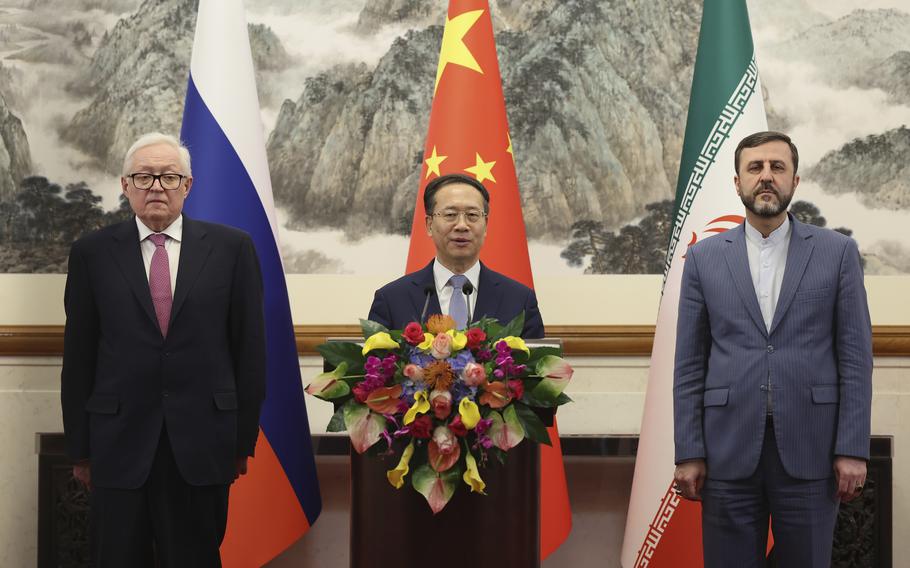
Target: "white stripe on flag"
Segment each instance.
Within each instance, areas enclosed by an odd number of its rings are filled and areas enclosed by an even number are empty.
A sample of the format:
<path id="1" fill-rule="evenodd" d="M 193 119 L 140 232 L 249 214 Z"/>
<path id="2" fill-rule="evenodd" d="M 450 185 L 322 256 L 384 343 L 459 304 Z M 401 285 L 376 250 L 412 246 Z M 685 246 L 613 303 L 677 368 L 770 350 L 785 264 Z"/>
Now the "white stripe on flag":
<path id="1" fill-rule="evenodd" d="M 259 111 L 260 107 L 254 79 L 254 67 L 248 39 L 248 29 L 242 0 L 200 0 L 190 70 L 196 88 L 240 158 L 254 184 L 268 219 L 277 245 L 278 241 L 277 224 L 265 146 L 264 127 Z"/>

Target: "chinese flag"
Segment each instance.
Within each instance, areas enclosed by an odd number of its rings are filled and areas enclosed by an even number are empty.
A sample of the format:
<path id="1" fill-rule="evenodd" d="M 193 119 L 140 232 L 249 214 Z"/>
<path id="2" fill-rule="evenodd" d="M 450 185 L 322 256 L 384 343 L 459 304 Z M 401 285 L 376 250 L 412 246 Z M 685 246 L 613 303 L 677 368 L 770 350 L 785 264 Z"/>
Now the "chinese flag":
<path id="1" fill-rule="evenodd" d="M 424 267 L 435 255 L 434 245 L 426 234 L 423 192 L 426 184 L 435 177 L 451 173 L 474 175 L 490 192 L 490 215 L 487 235 L 480 258 L 493 269 L 533 288 L 533 283 L 520 198 L 489 8 L 488 0 L 450 0 L 436 75 L 432 107 L 406 271 L 410 273 Z M 554 446 L 541 446 L 541 557 L 545 558 L 565 540 L 571 528 L 571 515 L 558 432 L 555 425 L 548 430 Z"/>

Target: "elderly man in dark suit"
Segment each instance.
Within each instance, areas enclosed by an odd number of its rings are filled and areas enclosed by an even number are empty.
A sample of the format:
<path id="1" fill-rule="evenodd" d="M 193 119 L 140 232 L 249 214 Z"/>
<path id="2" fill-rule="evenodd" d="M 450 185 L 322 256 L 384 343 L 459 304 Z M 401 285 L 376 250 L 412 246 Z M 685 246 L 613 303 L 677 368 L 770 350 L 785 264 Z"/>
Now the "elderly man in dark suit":
<path id="1" fill-rule="evenodd" d="M 459 174 L 450 174 L 436 178 L 427 185 L 424 192 L 427 234 L 433 239 L 437 257 L 422 269 L 392 282 L 376 291 L 368 318 L 393 329 L 401 329 L 412 321 L 420 321 L 430 314 L 448 314 L 454 318 L 459 329 L 464 329 L 469 322 L 488 316 L 507 323 L 524 310 L 525 318 L 522 338 L 544 338 L 544 328 L 535 293 L 528 287 L 492 270 L 479 261 L 480 252 L 486 235 L 489 210 L 489 193 L 482 183 L 471 177 Z"/>
<path id="2" fill-rule="evenodd" d="M 85 236 L 72 245 L 65 294 L 66 320 L 62 385 L 62 406 L 68 454 L 75 460 L 74 476 L 91 488 L 91 544 L 93 565 L 101 567 L 176 566 L 197 567 L 220 566 L 219 547 L 225 532 L 229 485 L 246 471 L 247 458 L 253 455 L 265 382 L 265 346 L 260 268 L 251 238 L 239 230 L 186 218 L 181 212 L 192 183 L 189 152 L 174 137 L 156 133 L 141 137 L 126 154 L 120 185 L 136 217 Z"/>
<path id="3" fill-rule="evenodd" d="M 871 327 L 857 243 L 840 233 L 804 224 L 786 212 L 799 181 L 797 149 L 788 136 L 775 132 L 760 132 L 742 139 L 735 153 L 735 187 L 747 211 L 745 224 L 696 244 L 687 251 L 681 286 L 674 378 L 674 401 L 677 492 L 687 499 L 701 499 L 705 566 L 710 567 L 763 566 L 770 515 L 777 560 L 782 567 L 829 568 L 838 502 L 852 499 L 862 490 L 869 453 L 872 361 Z"/>

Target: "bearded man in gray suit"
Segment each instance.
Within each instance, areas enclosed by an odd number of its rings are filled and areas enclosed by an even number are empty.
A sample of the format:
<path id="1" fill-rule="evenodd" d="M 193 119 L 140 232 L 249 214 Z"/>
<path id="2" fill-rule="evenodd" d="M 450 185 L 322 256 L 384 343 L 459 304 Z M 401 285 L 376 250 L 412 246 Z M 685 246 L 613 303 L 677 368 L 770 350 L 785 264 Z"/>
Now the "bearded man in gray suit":
<path id="1" fill-rule="evenodd" d="M 739 227 L 695 244 L 687 252 L 681 286 L 674 374 L 675 477 L 677 494 L 701 502 L 705 567 L 763 567 L 770 516 L 778 564 L 783 567 L 829 567 L 838 504 L 858 496 L 865 481 L 870 438 L 872 353 L 870 321 L 859 252 L 854 240 L 840 233 L 799 222 L 786 211 L 798 184 L 798 150 L 787 135 L 763 131 L 742 139 L 735 152 L 735 187 L 746 209 L 746 221 Z"/>

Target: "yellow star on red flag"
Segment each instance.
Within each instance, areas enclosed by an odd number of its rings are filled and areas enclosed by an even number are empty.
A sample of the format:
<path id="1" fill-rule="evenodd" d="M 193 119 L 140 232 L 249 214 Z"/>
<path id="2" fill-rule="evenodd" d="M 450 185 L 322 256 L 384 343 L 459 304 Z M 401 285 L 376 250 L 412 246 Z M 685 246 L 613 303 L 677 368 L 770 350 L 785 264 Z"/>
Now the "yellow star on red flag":
<path id="1" fill-rule="evenodd" d="M 476 157 L 476 162 L 474 166 L 465 168 L 465 171 L 474 174 L 478 181 L 482 183 L 489 179 L 495 183 L 496 180 L 492 173 L 492 168 L 496 163 L 495 161 L 485 162 L 482 158 L 479 153 L 475 153 Z"/>
<path id="2" fill-rule="evenodd" d="M 429 178 L 431 174 L 435 174 L 436 176 L 440 176 L 440 164 L 449 156 L 442 156 L 438 155 L 436 146 L 434 145 L 431 156 L 427 157 L 425 161 L 427 168 L 425 179 Z"/>
<path id="3" fill-rule="evenodd" d="M 482 74 L 483 71 L 474 56 L 464 42 L 464 37 L 483 14 L 484 10 L 476 10 L 463 13 L 451 19 L 447 19 L 443 36 L 434 88 L 434 95 L 438 87 L 439 83 L 445 69 L 450 63 L 462 66 Z"/>

